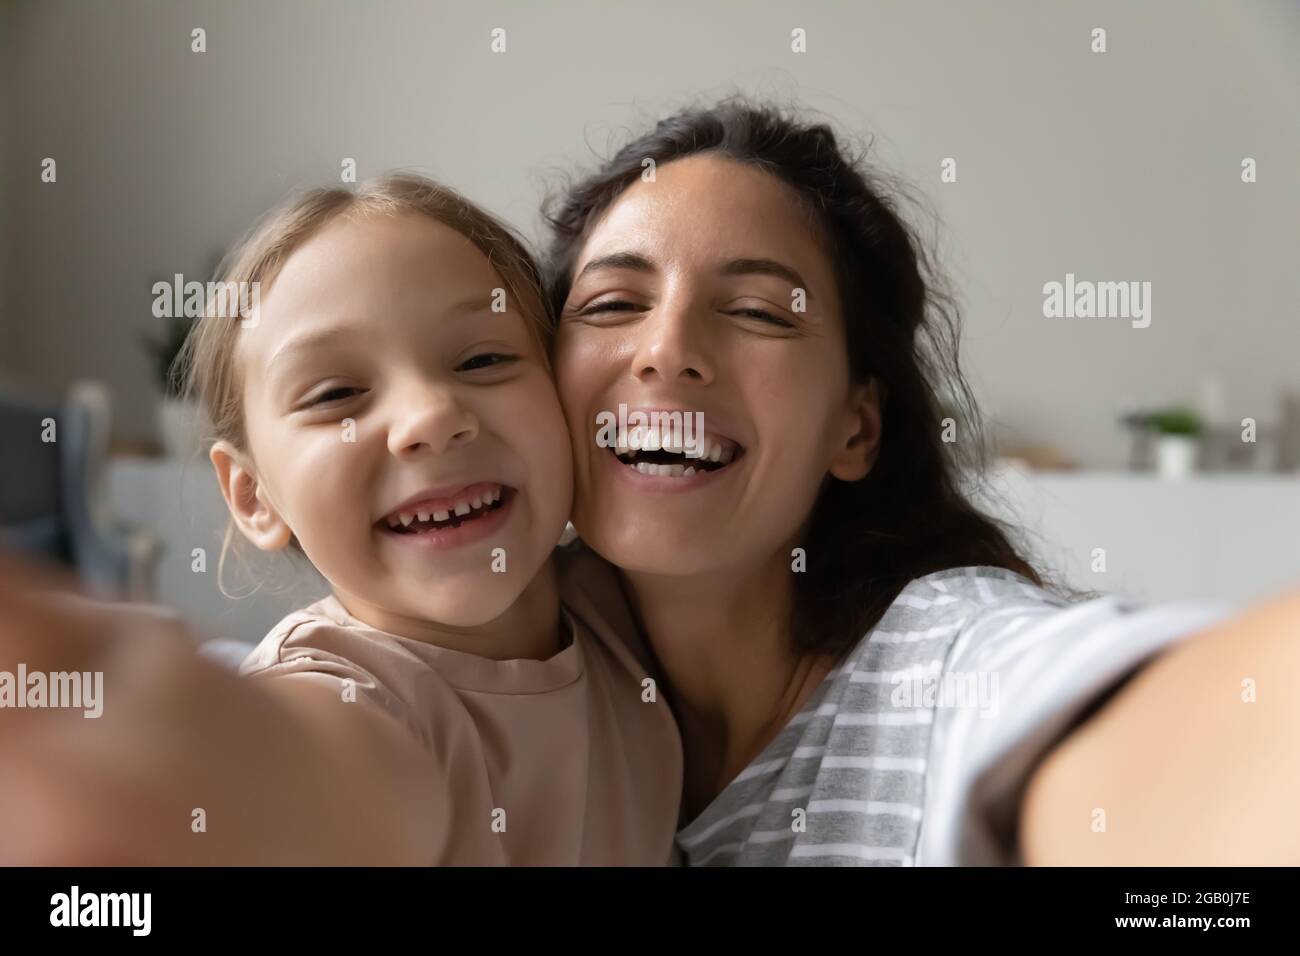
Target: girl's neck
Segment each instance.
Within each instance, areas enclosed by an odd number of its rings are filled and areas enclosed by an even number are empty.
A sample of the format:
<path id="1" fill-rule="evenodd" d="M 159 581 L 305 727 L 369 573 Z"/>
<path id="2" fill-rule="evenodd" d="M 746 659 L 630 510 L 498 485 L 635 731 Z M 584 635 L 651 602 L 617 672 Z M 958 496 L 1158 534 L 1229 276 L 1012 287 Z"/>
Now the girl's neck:
<path id="1" fill-rule="evenodd" d="M 333 593 L 349 614 L 366 624 L 391 634 L 448 649 L 500 661 L 519 659 L 546 660 L 560 651 L 564 645 L 557 579 L 553 563 L 548 560 L 521 594 L 507 610 L 491 621 L 472 627 L 454 627 L 419 617 L 412 617 L 370 604 L 354 596 L 335 589 Z"/>
<path id="2" fill-rule="evenodd" d="M 811 696 L 834 665 L 832 658 L 796 652 L 790 635 L 791 567 L 780 552 L 765 567 L 678 576 L 625 572 L 634 605 L 667 681 L 665 692 L 682 732 L 686 767 L 683 822 L 691 820 L 768 745 Z"/>

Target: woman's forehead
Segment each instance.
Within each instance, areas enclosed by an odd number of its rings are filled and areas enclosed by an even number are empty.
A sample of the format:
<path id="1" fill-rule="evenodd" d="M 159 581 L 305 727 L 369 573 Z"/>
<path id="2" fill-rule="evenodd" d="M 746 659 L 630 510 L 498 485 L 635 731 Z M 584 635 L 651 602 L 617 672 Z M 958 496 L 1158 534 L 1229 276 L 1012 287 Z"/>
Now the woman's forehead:
<path id="1" fill-rule="evenodd" d="M 631 250 L 656 262 L 704 264 L 742 258 L 793 260 L 801 271 L 829 270 L 809 216 L 794 189 L 768 173 L 747 164 L 707 154 L 681 159 L 656 168 L 654 181 L 640 180 L 623 192 L 590 233 L 576 266 L 580 269 L 588 259 Z"/>

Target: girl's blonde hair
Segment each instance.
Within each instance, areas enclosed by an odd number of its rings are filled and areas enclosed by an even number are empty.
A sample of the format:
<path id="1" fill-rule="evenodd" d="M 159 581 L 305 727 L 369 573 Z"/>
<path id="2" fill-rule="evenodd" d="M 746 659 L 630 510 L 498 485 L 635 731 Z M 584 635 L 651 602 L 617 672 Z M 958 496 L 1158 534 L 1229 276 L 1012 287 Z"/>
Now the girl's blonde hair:
<path id="1" fill-rule="evenodd" d="M 264 216 L 223 260 L 214 290 L 249 289 L 255 281 L 264 292 L 292 253 L 338 216 L 359 217 L 420 213 L 462 234 L 483 252 L 503 281 L 508 300 L 519 307 L 547 357 L 555 326 L 535 259 L 512 228 L 449 187 L 413 173 L 393 173 L 361 185 L 355 191 L 336 186 L 313 189 Z M 235 360 L 237 337 L 242 319 L 238 312 L 242 295 L 211 295 L 203 318 L 196 321 L 171 371 L 186 396 L 200 403 L 212 427 L 213 440 L 225 440 L 242 449 L 245 445 L 242 401 L 242 380 Z"/>
<path id="2" fill-rule="evenodd" d="M 229 291 L 250 289 L 259 282 L 259 294 L 273 282 L 289 256 L 339 215 L 360 219 L 375 215 L 421 214 L 458 232 L 483 252 L 503 282 L 509 304 L 520 309 L 548 362 L 555 324 L 536 261 L 523 242 L 509 226 L 452 189 L 415 173 L 391 173 L 351 190 L 336 186 L 310 190 L 264 216 L 227 254 L 218 270 L 204 313 L 191 330 L 170 372 L 186 397 L 197 401 L 211 427 L 210 440 L 226 440 L 237 448 L 246 449 L 242 396 L 242 380 L 235 355 L 246 297 Z M 224 581 L 225 562 L 235 536 L 233 520 L 225 529 L 218 567 L 218 587 L 229 597 Z M 291 552 L 302 553 L 295 535 L 290 542 Z"/>

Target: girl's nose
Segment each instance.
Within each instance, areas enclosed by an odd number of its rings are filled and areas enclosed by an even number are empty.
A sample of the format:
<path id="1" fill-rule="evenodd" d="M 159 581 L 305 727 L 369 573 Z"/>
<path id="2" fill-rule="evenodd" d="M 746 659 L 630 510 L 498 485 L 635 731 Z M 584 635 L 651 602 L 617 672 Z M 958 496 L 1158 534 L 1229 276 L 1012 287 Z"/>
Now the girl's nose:
<path id="1" fill-rule="evenodd" d="M 394 396 L 396 407 L 388 433 L 388 447 L 391 454 L 401 457 L 423 454 L 442 454 L 473 441 L 479 430 L 479 424 L 474 414 L 460 403 L 454 393 L 447 389 L 408 390 L 400 397 Z"/>
<path id="2" fill-rule="evenodd" d="M 709 357 L 703 327 L 707 318 L 688 302 L 676 303 L 666 300 L 636 326 L 637 339 L 633 362 L 633 374 L 643 381 L 658 380 L 669 385 L 684 382 L 709 385 L 714 379 L 713 364 Z"/>

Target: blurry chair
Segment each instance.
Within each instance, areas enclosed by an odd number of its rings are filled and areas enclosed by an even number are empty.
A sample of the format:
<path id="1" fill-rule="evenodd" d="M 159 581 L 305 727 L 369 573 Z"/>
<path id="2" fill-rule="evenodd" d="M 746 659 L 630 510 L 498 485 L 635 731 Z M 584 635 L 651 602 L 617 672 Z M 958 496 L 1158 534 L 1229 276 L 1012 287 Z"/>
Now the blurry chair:
<path id="1" fill-rule="evenodd" d="M 116 523 L 107 504 L 104 476 L 111 419 L 108 392 L 98 382 L 74 383 L 61 405 L 0 388 L 0 545 L 35 558 L 72 566 L 88 592 L 98 597 L 146 601 L 152 597 L 154 572 L 160 545 L 151 535 Z"/>

